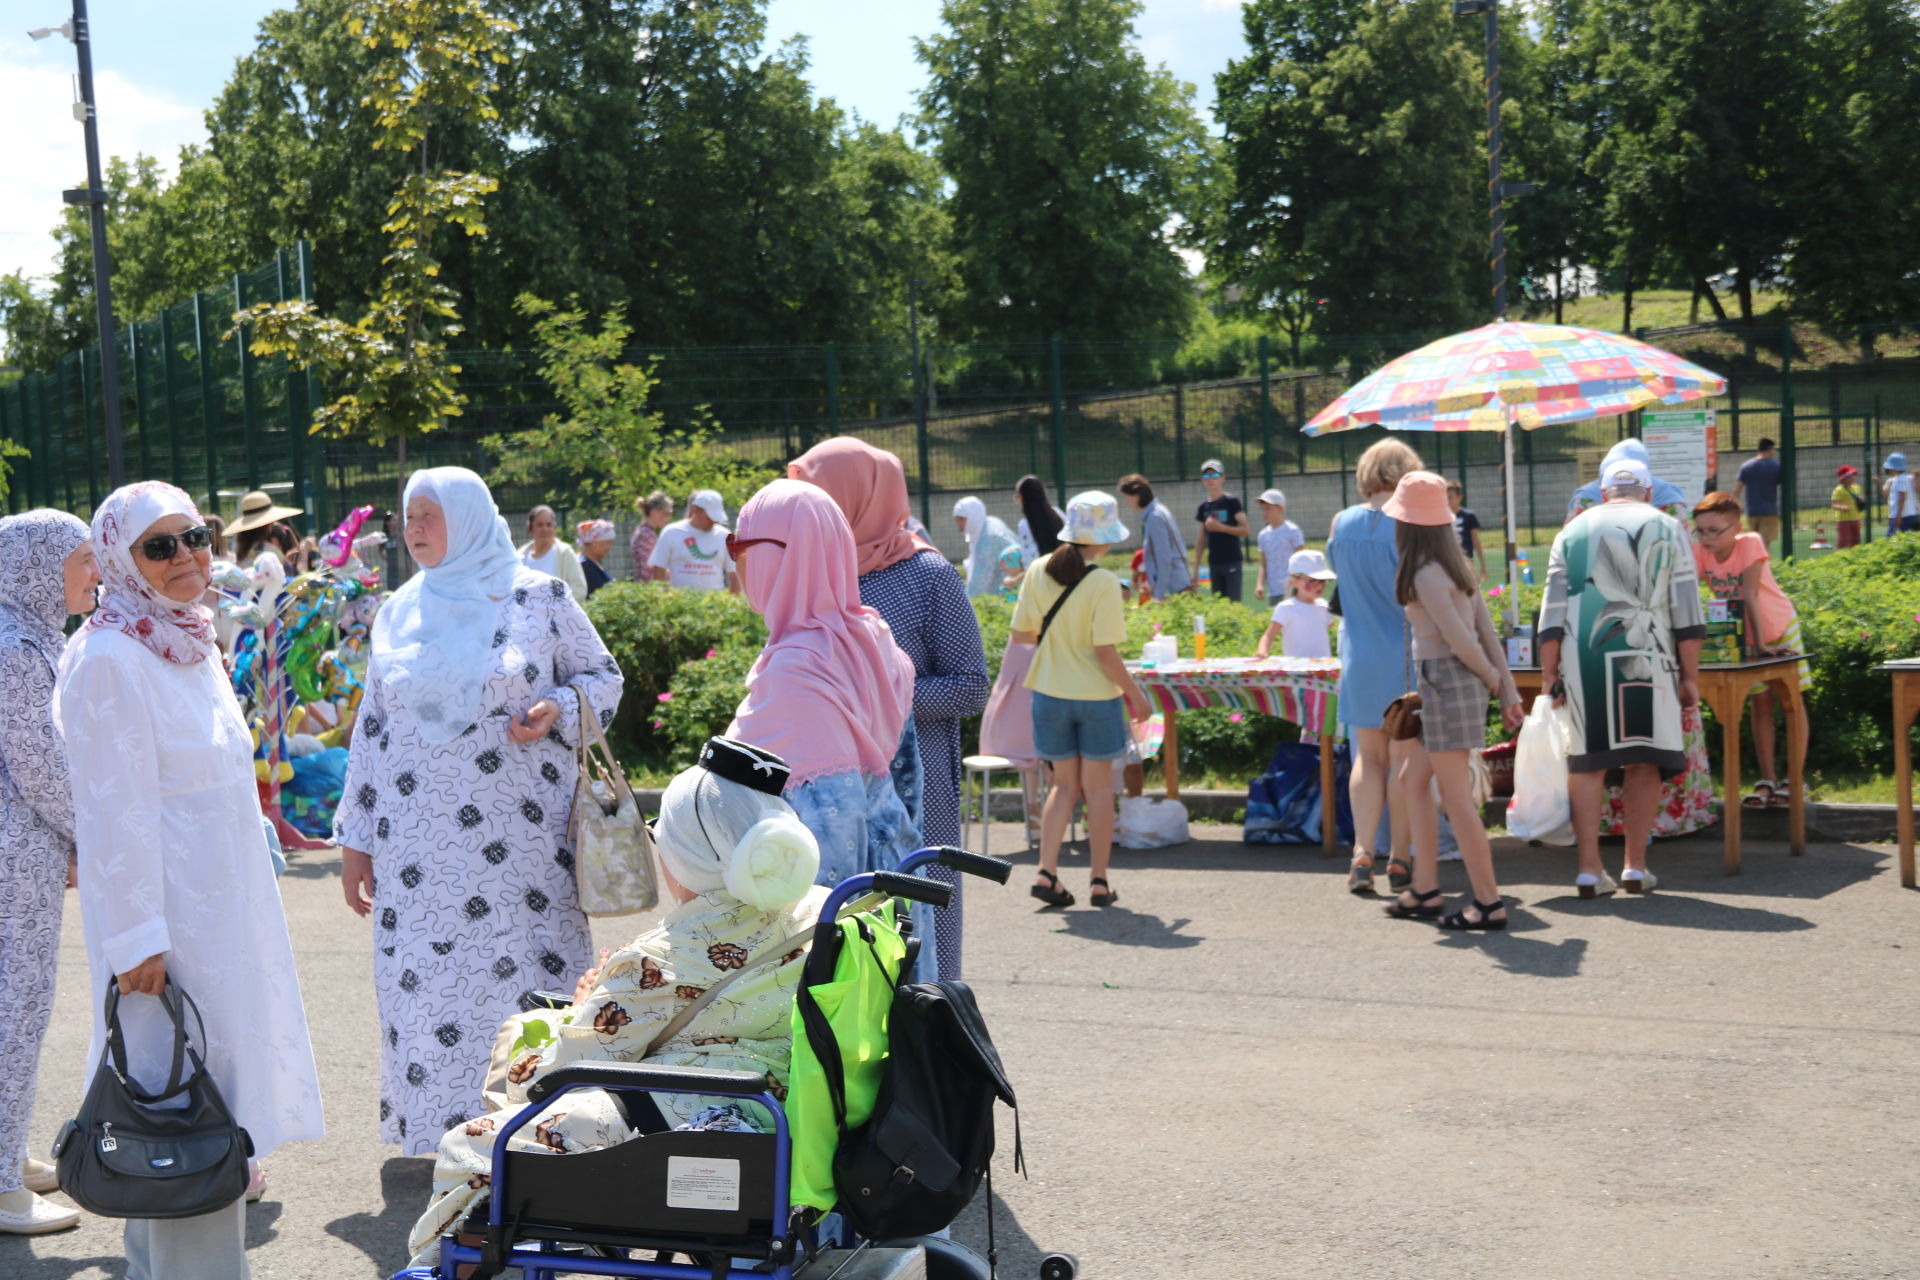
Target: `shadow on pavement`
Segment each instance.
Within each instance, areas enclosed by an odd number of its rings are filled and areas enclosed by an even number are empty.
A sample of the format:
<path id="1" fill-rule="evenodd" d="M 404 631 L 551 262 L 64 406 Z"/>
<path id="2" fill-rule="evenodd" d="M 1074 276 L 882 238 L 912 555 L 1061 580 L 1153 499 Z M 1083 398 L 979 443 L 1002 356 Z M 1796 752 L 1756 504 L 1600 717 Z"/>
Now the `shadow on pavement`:
<path id="1" fill-rule="evenodd" d="M 250 1250 L 257 1248 L 277 1238 L 280 1233 L 276 1225 L 283 1213 L 283 1205 L 276 1199 L 267 1198 L 247 1207 L 245 1221 L 245 1247 Z M 270 1186 L 268 1190 L 270 1197 L 272 1190 Z"/>
<path id="2" fill-rule="evenodd" d="M 1515 911 L 1509 902 L 1510 925 L 1506 932 L 1442 933 L 1440 945 L 1454 951 L 1479 950 L 1505 972 L 1545 978 L 1569 978 L 1578 976 L 1589 947 L 1588 940 L 1581 938 L 1567 938 L 1554 942 L 1526 938 L 1528 915 Z M 1530 928 L 1541 929 L 1546 925 L 1536 922 Z"/>
<path id="3" fill-rule="evenodd" d="M 999 1264 L 998 1273 L 1006 1277 L 1029 1277 L 1037 1275 L 1040 1259 L 1059 1247 L 1036 1241 L 1028 1234 L 1004 1200 L 995 1194 L 992 1199 L 994 1210 L 994 1235 Z M 972 1202 L 951 1227 L 953 1238 L 986 1258 L 988 1251 L 986 1220 L 987 1191 L 983 1185 Z M 997 1173 L 1018 1180 L 1011 1168 L 1011 1149 L 996 1153 Z M 1007 1117 L 1002 1113 L 997 1118 L 1004 1123 Z"/>
<path id="4" fill-rule="evenodd" d="M 65 1280 L 97 1269 L 112 1277 L 122 1274 L 125 1268 L 124 1255 L 116 1253 L 90 1257 L 42 1256 L 40 1250 L 56 1256 L 66 1232 L 40 1237 L 10 1235 L 0 1236 L 0 1274 L 11 1280 Z"/>
<path id="5" fill-rule="evenodd" d="M 1056 931 L 1091 940 L 1126 946 L 1136 946 L 1160 949 L 1185 949 L 1199 945 L 1205 937 L 1181 932 L 1192 923 L 1189 918 L 1180 918 L 1169 922 L 1153 915 L 1133 911 L 1118 903 L 1113 907 L 1044 912 L 1057 919 Z"/>
<path id="6" fill-rule="evenodd" d="M 378 1215 L 360 1213 L 336 1219 L 326 1225 L 327 1233 L 361 1250 L 371 1259 L 380 1275 L 388 1275 L 407 1263 L 407 1235 L 427 1204 L 432 1188 L 433 1160 L 420 1157 L 392 1157 L 383 1164 L 380 1175 L 383 1209 Z"/>
<path id="7" fill-rule="evenodd" d="M 1817 927 L 1810 921 L 1798 915 L 1754 907 L 1746 907 L 1671 892 L 1664 888 L 1642 898 L 1619 894 L 1607 899 L 1583 900 L 1574 895 L 1538 902 L 1538 907 L 1577 918 L 1608 914 L 1627 922 L 1699 930 L 1777 933 L 1801 931 Z"/>

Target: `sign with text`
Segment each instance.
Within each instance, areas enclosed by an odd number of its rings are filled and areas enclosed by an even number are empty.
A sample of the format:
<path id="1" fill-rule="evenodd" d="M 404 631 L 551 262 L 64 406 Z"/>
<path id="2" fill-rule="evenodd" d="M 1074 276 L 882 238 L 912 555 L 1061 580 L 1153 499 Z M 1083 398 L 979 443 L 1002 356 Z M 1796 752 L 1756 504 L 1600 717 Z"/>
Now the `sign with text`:
<path id="1" fill-rule="evenodd" d="M 1716 411 L 1712 409 L 1642 411 L 1640 438 L 1648 450 L 1650 469 L 1654 476 L 1681 486 L 1690 504 L 1705 495 L 1707 478 L 1715 471 L 1715 453 L 1717 442 Z"/>

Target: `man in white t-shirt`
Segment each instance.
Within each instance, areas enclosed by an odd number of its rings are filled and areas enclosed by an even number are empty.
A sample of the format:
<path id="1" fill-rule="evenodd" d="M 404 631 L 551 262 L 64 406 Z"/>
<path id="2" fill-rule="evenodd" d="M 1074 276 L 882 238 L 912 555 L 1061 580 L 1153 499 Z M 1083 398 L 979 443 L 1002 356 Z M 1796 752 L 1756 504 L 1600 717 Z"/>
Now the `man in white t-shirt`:
<path id="1" fill-rule="evenodd" d="M 733 563 L 726 552 L 726 513 L 720 494 L 711 490 L 699 490 L 690 495 L 687 519 L 666 525 L 660 532 L 648 562 L 650 567 L 665 572 L 667 584 L 677 588 L 739 591 Z"/>

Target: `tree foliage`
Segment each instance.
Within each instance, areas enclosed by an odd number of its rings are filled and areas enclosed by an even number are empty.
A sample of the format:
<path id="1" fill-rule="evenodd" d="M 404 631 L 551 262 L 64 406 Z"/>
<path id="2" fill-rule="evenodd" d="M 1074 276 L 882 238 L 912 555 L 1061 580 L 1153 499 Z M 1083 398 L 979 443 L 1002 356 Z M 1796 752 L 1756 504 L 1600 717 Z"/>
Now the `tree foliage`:
<path id="1" fill-rule="evenodd" d="M 529 294 L 518 299 L 519 310 L 532 320 L 542 376 L 566 410 L 546 417 L 538 428 L 488 438 L 482 443 L 495 454 L 494 480 L 511 484 L 542 484 L 572 497 L 567 506 L 584 511 L 613 511 L 656 489 L 683 495 L 699 488 L 714 488 L 735 505 L 767 478 L 763 469 L 712 449 L 712 425 L 702 422 L 674 431 L 648 406 L 656 381 L 652 369 L 627 359 L 632 330 L 620 305 L 607 309 L 597 333 L 590 327 L 588 314 L 574 305 L 564 310 Z"/>
<path id="2" fill-rule="evenodd" d="M 319 371 L 346 389 L 314 413 L 313 431 L 365 437 L 374 442 L 431 430 L 459 412 L 464 399 L 453 382 L 460 369 L 446 359 L 446 339 L 461 332 L 457 294 L 441 277 L 438 245 L 449 230 L 484 237 L 483 201 L 499 184 L 483 174 L 431 169 L 434 129 L 438 120 L 475 125 L 498 118 L 489 98 L 492 68 L 507 59 L 500 45 L 514 25 L 489 13 L 481 0 L 362 0 L 347 18 L 349 31 L 377 56 L 363 104 L 373 112 L 375 150 L 410 153 L 414 160 L 386 206 L 387 251 L 374 297 L 359 319 L 350 322 L 324 315 L 307 300 L 264 304 L 237 315 L 236 327 L 250 330 L 250 349 L 259 356 L 285 355 L 294 367 Z"/>
<path id="3" fill-rule="evenodd" d="M 1484 155 L 1476 122 L 1477 60 L 1443 0 L 1251 0 L 1243 15 L 1249 52 L 1218 78 L 1221 117 L 1234 183 L 1207 236 L 1224 269 L 1245 280 L 1254 306 L 1280 313 L 1284 325 L 1311 307 L 1316 326 L 1333 335 L 1398 334 L 1450 330 L 1484 320 Z"/>
<path id="4" fill-rule="evenodd" d="M 1213 156 L 1192 104 L 1192 88 L 1147 63 L 1133 42 L 1137 0 L 947 0 L 941 11 L 946 30 L 915 45 L 930 77 L 921 99 L 920 132 L 952 185 L 948 203 L 958 275 L 957 288 L 934 301 L 946 338 L 962 341 L 1031 341 L 1059 337 L 1093 340 L 1183 333 L 1193 308 L 1191 283 L 1167 233 L 1168 224 L 1187 214 L 1194 184 Z"/>

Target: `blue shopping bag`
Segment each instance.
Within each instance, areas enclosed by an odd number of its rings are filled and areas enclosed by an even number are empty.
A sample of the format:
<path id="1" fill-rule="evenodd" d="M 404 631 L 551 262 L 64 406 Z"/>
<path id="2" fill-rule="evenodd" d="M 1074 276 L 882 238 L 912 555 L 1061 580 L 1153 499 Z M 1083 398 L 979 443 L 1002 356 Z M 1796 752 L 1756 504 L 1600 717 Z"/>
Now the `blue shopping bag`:
<path id="1" fill-rule="evenodd" d="M 1264 774 L 1250 782 L 1242 842 L 1250 844 L 1320 844 L 1322 813 L 1318 745 L 1302 743 L 1281 743 Z M 1352 762 L 1349 743 L 1342 741 L 1334 746 L 1337 842 L 1350 845 L 1353 840 L 1353 820 L 1347 791 Z"/>

